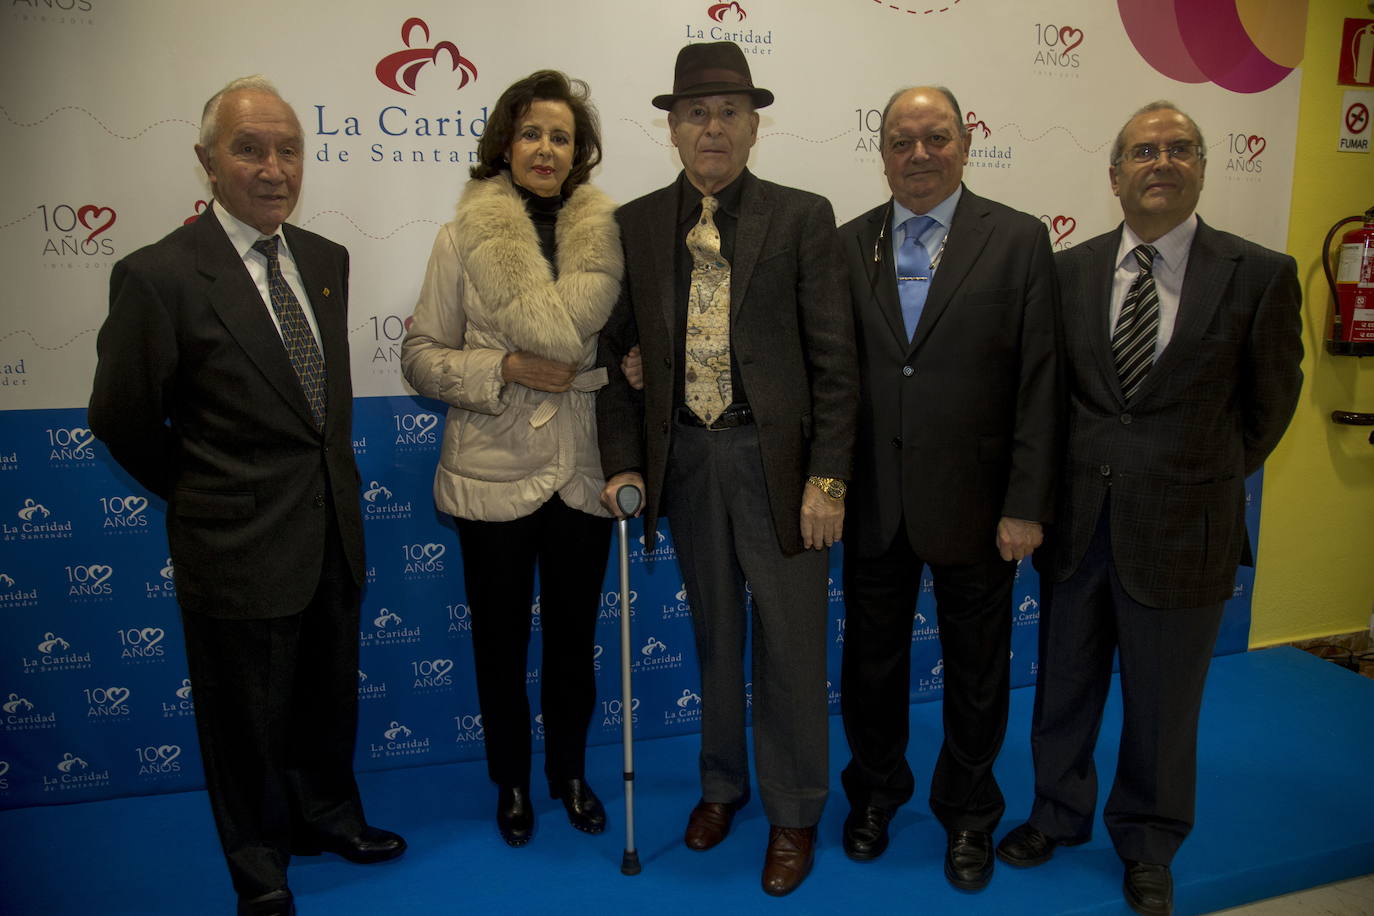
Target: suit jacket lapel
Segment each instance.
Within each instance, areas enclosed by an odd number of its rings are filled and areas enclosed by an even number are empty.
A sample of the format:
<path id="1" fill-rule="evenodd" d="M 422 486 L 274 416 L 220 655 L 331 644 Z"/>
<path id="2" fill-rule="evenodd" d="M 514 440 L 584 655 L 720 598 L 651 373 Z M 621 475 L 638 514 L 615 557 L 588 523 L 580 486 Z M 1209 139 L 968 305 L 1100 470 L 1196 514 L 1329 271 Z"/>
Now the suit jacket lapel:
<path id="1" fill-rule="evenodd" d="M 1089 258 L 1087 267 L 1078 279 L 1078 289 L 1063 291 L 1065 298 L 1073 294 L 1080 304 L 1079 312 L 1085 324 L 1085 330 L 1102 377 L 1118 402 L 1124 404 L 1124 399 L 1111 345 L 1112 328 L 1110 311 L 1113 282 L 1116 267 L 1115 256 L 1120 244 L 1122 228 L 1118 226 L 1117 231 L 1082 244 L 1088 247 Z"/>
<path id="2" fill-rule="evenodd" d="M 895 265 L 892 260 L 891 242 L 888 233 L 892 211 L 890 203 L 871 211 L 857 235 L 858 255 L 866 273 L 874 307 L 882 316 L 901 349 L 905 351 L 908 343 L 901 313 L 901 307 L 897 289 Z"/>
<path id="3" fill-rule="evenodd" d="M 1235 258 L 1219 247 L 1217 234 L 1199 219 L 1196 233 L 1189 251 L 1188 262 L 1180 294 L 1179 306 L 1172 335 L 1137 391 L 1137 398 L 1144 397 L 1181 362 L 1192 358 L 1200 346 L 1202 335 L 1211 323 L 1236 266 Z"/>
<path id="4" fill-rule="evenodd" d="M 761 183 L 750 173 L 746 171 L 740 199 L 740 210 L 730 273 L 731 314 L 732 318 L 737 314 L 744 300 L 750 277 L 759 257 L 773 213 L 773 207 Z"/>
<path id="5" fill-rule="evenodd" d="M 931 287 L 911 343 L 911 351 L 917 349 L 930 334 L 931 330 L 950 303 L 990 237 L 990 232 L 985 222 L 987 210 L 981 198 L 964 188 L 944 244 L 944 250 L 931 283 Z"/>
<path id="6" fill-rule="evenodd" d="M 651 253 L 652 264 L 648 266 L 656 280 L 657 295 L 666 333 L 672 334 L 676 325 L 676 289 L 675 291 L 678 199 L 677 182 L 659 191 L 645 229 L 648 239 L 647 251 Z"/>
<path id="7" fill-rule="evenodd" d="M 310 428 L 314 429 L 308 403 L 276 328 L 267 313 L 259 291 L 217 219 L 203 216 L 195 222 L 197 238 L 197 269 L 212 280 L 207 296 L 210 305 L 226 328 L 248 357 Z"/>

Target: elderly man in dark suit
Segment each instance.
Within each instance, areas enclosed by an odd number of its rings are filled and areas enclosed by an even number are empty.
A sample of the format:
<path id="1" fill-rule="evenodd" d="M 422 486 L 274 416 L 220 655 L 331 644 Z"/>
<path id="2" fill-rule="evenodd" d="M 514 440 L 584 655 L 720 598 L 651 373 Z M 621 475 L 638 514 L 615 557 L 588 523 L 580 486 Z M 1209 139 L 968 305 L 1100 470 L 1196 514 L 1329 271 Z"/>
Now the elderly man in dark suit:
<path id="1" fill-rule="evenodd" d="M 1055 307 L 1057 292 L 1047 231 L 1038 219 L 976 195 L 961 183 L 970 141 L 957 100 L 943 86 L 898 91 L 883 110 L 881 156 L 893 199 L 840 228 L 855 312 L 862 393 L 844 572 L 846 618 L 841 709 L 852 758 L 842 777 L 852 810 L 844 825 L 843 846 L 853 860 L 873 860 L 887 848 L 890 819 L 915 791 L 907 759 L 911 629 L 924 566 L 930 566 L 937 606 L 944 675 L 944 741 L 931 779 L 930 806 L 947 832 L 945 875 L 955 887 L 973 892 L 987 885 L 994 865 L 991 837 L 1005 806 L 992 770 L 1007 723 L 1013 582 L 1018 562 L 1039 546 L 1051 510 L 1057 428 Z"/>
<path id="2" fill-rule="evenodd" d="M 364 578 L 363 537 L 351 440 L 351 389 L 346 320 L 348 257 L 344 247 L 285 223 L 299 196 L 304 155 L 302 129 L 293 111 L 264 79 L 251 77 L 232 82 L 206 104 L 197 152 L 216 201 L 199 219 L 120 261 L 112 271 L 109 315 L 101 330 L 88 423 L 119 463 L 144 487 L 166 500 L 168 536 L 183 624 L 208 792 L 242 914 L 289 914 L 295 911 L 285 872 L 290 856 L 332 851 L 361 864 L 394 858 L 406 849 L 402 837 L 366 824 L 352 769 L 356 724 L 359 595 Z"/>
<path id="3" fill-rule="evenodd" d="M 1196 773 L 1196 738 L 1204 679 L 1236 568 L 1250 557 L 1244 520 L 1245 478 L 1257 470 L 1282 436 L 1295 407 L 1301 383 L 1300 291 L 1293 259 L 1205 225 L 1194 213 L 1204 183 L 1206 147 L 1196 123 L 1168 102 L 1145 106 L 1125 124 L 1113 145 L 1109 177 L 1124 214 L 1124 225 L 1057 255 L 1069 390 L 1067 450 L 1062 469 L 1061 505 L 1052 537 L 1052 568 L 1041 609 L 1039 670 L 1032 728 L 1036 794 L 1029 821 L 1010 832 L 997 847 L 1000 859 L 1017 866 L 1040 865 L 1058 845 L 1077 845 L 1091 836 L 1098 791 L 1093 756 L 1115 652 L 1119 652 L 1124 716 L 1116 778 L 1103 815 L 1115 848 L 1125 863 L 1124 897 L 1139 914 L 1172 912 L 1171 861 L 1193 824 Z"/>
<path id="4" fill-rule="evenodd" d="M 607 361 L 616 365 L 637 339 L 642 350 L 644 391 L 633 391 L 618 371 L 597 399 L 602 463 L 609 479 L 603 498 L 614 509 L 613 493 L 627 482 L 646 487 L 645 530 L 662 514 L 669 518 L 692 611 L 702 678 L 701 801 L 690 815 L 684 842 L 703 851 L 721 842 L 750 793 L 745 731 L 744 642 L 751 625 L 745 583 L 752 590 L 753 672 L 752 708 L 760 793 L 771 827 L 762 880 L 768 894 L 785 895 L 801 883 L 813 863 L 815 833 L 828 789 L 825 653 L 827 548 L 842 535 L 844 480 L 849 477 L 857 392 L 852 323 L 829 203 L 820 197 L 758 179 L 745 168 L 760 120 L 755 109 L 772 103 L 772 92 L 754 87 L 743 52 L 731 42 L 688 45 L 678 55 L 673 92 L 657 97 L 684 168 L 676 182 L 624 206 L 618 213 L 626 259 L 625 290 L 602 336 Z"/>

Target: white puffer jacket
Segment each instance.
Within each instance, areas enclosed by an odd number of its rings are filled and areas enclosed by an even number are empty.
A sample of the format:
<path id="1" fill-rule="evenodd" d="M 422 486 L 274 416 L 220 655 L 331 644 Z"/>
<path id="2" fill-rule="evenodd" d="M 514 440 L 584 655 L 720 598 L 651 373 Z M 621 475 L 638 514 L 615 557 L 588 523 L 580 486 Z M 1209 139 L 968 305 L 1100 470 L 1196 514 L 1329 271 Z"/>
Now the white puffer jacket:
<path id="1" fill-rule="evenodd" d="M 589 184 L 578 187 L 559 210 L 555 232 L 558 279 L 554 279 L 520 194 L 505 174 L 468 183 L 458 205 L 455 219 L 441 228 L 434 243 L 420 295 L 402 351 L 402 373 L 418 393 L 450 404 L 434 486 L 435 505 L 451 515 L 474 520 L 505 521 L 529 515 L 556 493 L 572 508 L 605 517 L 598 495 L 604 483 L 596 437 L 594 392 L 606 383 L 606 369 L 596 367 L 597 336 L 616 302 L 623 273 L 623 258 L 612 200 Z M 506 353 L 520 350 L 583 367 L 572 390 L 562 393 L 544 392 L 501 380 L 501 361 Z"/>

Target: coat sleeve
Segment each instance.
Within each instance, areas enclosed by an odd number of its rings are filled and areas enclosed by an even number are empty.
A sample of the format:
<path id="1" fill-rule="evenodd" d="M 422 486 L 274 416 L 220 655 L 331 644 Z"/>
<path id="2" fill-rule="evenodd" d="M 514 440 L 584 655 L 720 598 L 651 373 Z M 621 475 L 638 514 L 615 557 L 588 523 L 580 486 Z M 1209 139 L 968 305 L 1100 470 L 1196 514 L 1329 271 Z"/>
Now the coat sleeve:
<path id="1" fill-rule="evenodd" d="M 1047 232 L 1042 225 L 1036 225 L 1034 237 L 1028 241 L 1033 247 L 1024 283 L 1025 297 L 1020 346 L 1019 380 L 1012 442 L 1010 475 L 1002 512 L 1002 516 L 1045 523 L 1052 521 L 1059 440 L 1063 414 L 1062 377 L 1058 364 L 1058 342 L 1059 284 Z"/>
<path id="2" fill-rule="evenodd" d="M 162 295 L 152 279 L 122 260 L 112 270 L 110 286 L 110 311 L 97 337 L 97 363 L 87 421 L 94 435 L 105 443 L 114 459 L 145 488 L 166 499 L 174 476 L 177 439 L 168 423 L 172 412 L 172 384 L 179 358 L 175 326 Z"/>
<path id="3" fill-rule="evenodd" d="M 643 392 L 632 389 L 620 369 L 621 359 L 639 340 L 632 299 L 631 286 L 628 276 L 621 288 L 621 292 L 609 318 L 601 332 L 598 343 L 598 362 L 607 369 L 609 383 L 597 393 L 596 406 L 599 447 L 603 473 L 607 479 L 622 471 L 643 470 L 645 463 Z"/>
<path id="4" fill-rule="evenodd" d="M 847 280 L 848 276 L 831 206 L 825 198 L 818 198 L 814 206 L 809 207 L 801 236 L 797 298 L 802 339 L 809 373 L 813 429 L 807 468 L 808 475 L 851 479 L 859 399 L 859 384 L 853 313 Z"/>
<path id="5" fill-rule="evenodd" d="M 1278 267 L 1258 302 L 1242 364 L 1240 392 L 1243 408 L 1244 461 L 1246 477 L 1257 471 L 1283 435 L 1295 410 L 1303 377 L 1300 366 L 1303 354 L 1300 286 L 1293 257 L 1283 254 Z"/>
<path id="6" fill-rule="evenodd" d="M 493 415 L 501 414 L 506 407 L 500 396 L 504 388 L 501 365 L 506 350 L 467 345 L 468 305 L 464 296 L 469 295 L 451 224 L 441 228 L 435 240 L 418 300 L 402 349 L 401 366 L 404 377 L 419 394 L 440 400 L 452 406 Z"/>

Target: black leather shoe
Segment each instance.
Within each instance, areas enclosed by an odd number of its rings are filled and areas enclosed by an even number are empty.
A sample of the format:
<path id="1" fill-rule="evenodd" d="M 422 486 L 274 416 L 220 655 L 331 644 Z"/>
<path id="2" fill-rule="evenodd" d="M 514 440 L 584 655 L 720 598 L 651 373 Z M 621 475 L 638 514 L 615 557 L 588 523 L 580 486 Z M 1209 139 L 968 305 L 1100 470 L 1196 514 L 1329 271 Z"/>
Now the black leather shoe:
<path id="1" fill-rule="evenodd" d="M 519 847 L 527 844 L 533 835 L 534 827 L 534 814 L 527 787 L 501 787 L 499 791 L 496 817 L 498 829 L 504 841 L 512 847 Z"/>
<path id="2" fill-rule="evenodd" d="M 549 783 L 551 798 L 562 801 L 571 825 L 578 830 L 592 834 L 598 834 L 604 831 L 606 824 L 605 812 L 602 804 L 589 785 L 582 778 L 574 778 L 563 781 Z"/>
<path id="3" fill-rule="evenodd" d="M 1073 846 L 1085 843 L 1086 839 L 1059 840 L 1048 836 L 1030 824 L 1025 823 L 1011 830 L 999 843 L 996 850 L 997 857 L 1006 863 L 1015 867 L 1026 868 L 1044 864 L 1052 857 L 1054 849 L 1059 846 Z"/>
<path id="4" fill-rule="evenodd" d="M 1171 916 L 1173 909 L 1173 884 L 1169 866 L 1151 864 L 1127 860 L 1122 892 L 1127 903 L 1135 912 L 1144 916 Z"/>
<path id="5" fill-rule="evenodd" d="M 986 887 L 990 880 L 994 869 L 994 858 L 990 832 L 962 829 L 949 831 L 944 867 L 945 876 L 953 886 L 963 891 L 979 891 Z"/>
<path id="6" fill-rule="evenodd" d="M 323 852 L 331 852 L 357 864 L 373 864 L 397 858 L 404 853 L 407 847 L 406 841 L 396 833 L 367 825 L 355 836 L 321 836 L 299 840 L 292 844 L 292 854 L 299 856 L 319 855 Z"/>
<path id="7" fill-rule="evenodd" d="M 848 857 L 856 861 L 871 861 L 882 855 L 889 843 L 889 825 L 894 813 L 891 809 L 872 805 L 852 808 L 844 824 L 843 835 L 843 848 Z"/>
<path id="8" fill-rule="evenodd" d="M 251 898 L 240 897 L 237 906 L 237 916 L 295 916 L 296 910 L 292 893 L 288 888 L 284 887 L 263 895 Z"/>

